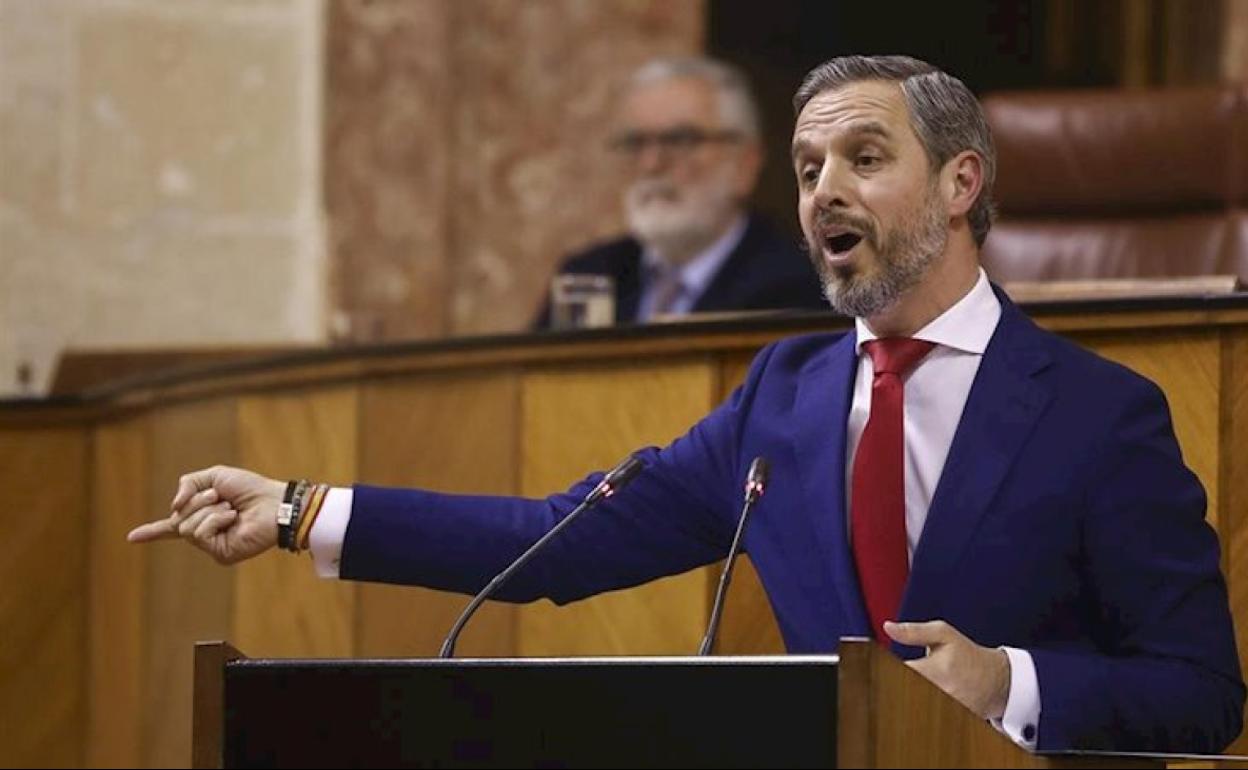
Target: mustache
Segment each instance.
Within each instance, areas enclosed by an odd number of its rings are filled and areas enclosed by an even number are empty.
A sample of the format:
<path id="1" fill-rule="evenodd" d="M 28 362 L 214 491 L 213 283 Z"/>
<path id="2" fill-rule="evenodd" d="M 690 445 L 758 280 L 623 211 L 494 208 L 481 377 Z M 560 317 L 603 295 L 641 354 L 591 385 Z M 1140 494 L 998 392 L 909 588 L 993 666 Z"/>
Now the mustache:
<path id="1" fill-rule="evenodd" d="M 674 182 L 664 179 L 645 179 L 633 183 L 629 188 L 629 194 L 635 197 L 646 197 L 656 194 L 668 197 L 673 197 L 680 192 L 680 188 Z"/>
<path id="2" fill-rule="evenodd" d="M 880 245 L 878 232 L 876 226 L 871 220 L 843 212 L 823 210 L 816 213 L 812 223 L 813 235 L 817 237 L 822 233 L 835 229 L 845 229 L 861 234 L 866 241 L 874 248 L 878 249 Z"/>

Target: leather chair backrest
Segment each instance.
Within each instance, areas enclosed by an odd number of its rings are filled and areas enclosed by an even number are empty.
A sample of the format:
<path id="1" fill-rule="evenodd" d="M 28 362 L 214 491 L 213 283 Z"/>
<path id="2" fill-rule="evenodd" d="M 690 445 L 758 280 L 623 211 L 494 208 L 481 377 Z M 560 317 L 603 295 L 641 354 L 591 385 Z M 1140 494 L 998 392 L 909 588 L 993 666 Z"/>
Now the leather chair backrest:
<path id="1" fill-rule="evenodd" d="M 1248 282 L 1248 87 L 1237 85 L 1177 89 L 1008 93 L 989 95 L 983 103 L 999 154 L 995 195 L 1000 215 L 984 245 L 984 263 L 990 275 L 999 282 L 1065 280 L 1092 278 L 1142 278 L 1233 274 Z"/>

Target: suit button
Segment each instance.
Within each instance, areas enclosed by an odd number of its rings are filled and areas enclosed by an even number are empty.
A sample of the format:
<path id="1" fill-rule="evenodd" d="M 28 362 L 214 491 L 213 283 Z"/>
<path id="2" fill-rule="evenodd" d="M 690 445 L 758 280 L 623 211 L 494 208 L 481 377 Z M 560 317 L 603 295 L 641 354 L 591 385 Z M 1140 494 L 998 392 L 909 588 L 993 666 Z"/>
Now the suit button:
<path id="1" fill-rule="evenodd" d="M 1035 741 L 1036 731 L 1035 725 L 1030 724 L 1026 724 L 1022 732 L 1022 737 L 1029 743 Z"/>

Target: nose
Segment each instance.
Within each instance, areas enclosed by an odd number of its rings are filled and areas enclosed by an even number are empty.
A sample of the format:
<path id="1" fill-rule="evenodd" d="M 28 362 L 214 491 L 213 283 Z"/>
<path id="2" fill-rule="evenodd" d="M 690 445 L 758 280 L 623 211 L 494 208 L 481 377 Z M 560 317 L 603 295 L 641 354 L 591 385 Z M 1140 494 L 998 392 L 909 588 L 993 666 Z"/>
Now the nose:
<path id="1" fill-rule="evenodd" d="M 849 208 L 849 194 L 848 179 L 842 164 L 834 160 L 828 160 L 824 165 L 821 170 L 812 195 L 814 205 L 821 209 Z"/>
<path id="2" fill-rule="evenodd" d="M 668 155 L 659 143 L 654 141 L 647 141 L 638 150 L 635 160 L 635 168 L 642 175 L 650 176 L 662 172 L 668 164 Z"/>

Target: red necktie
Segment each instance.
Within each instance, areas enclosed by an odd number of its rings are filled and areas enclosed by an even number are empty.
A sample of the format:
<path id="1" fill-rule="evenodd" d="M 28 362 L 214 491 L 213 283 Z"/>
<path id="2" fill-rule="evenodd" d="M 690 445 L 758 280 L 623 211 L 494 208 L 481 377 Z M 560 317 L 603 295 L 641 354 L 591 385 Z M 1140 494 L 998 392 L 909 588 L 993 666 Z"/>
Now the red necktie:
<path id="1" fill-rule="evenodd" d="M 887 646 L 890 638 L 883 631 L 884 620 L 896 620 L 908 574 L 904 477 L 903 378 L 933 347 L 933 343 L 907 338 L 884 338 L 865 342 L 863 346 L 871 357 L 874 369 L 870 413 L 855 455 L 852 474 L 851 515 L 851 540 L 856 565 L 873 632 L 880 643 Z"/>

